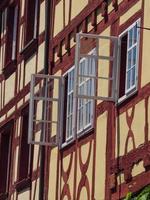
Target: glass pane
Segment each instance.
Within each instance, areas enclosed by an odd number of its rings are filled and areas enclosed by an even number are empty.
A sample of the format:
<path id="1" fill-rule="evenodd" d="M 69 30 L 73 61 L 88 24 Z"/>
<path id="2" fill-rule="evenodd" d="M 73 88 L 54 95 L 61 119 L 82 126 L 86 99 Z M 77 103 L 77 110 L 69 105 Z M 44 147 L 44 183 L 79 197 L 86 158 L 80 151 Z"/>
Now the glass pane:
<path id="1" fill-rule="evenodd" d="M 91 94 L 91 82 L 89 78 L 86 82 L 86 95 L 90 96 Z"/>
<path id="2" fill-rule="evenodd" d="M 67 100 L 67 117 L 69 115 L 70 111 L 70 95 L 68 95 Z"/>
<path id="3" fill-rule="evenodd" d="M 129 38 L 128 39 L 129 41 L 128 46 L 129 44 L 128 48 L 130 48 L 132 45 L 132 39 L 133 35 L 133 31 L 132 28 L 129 32 Z"/>
<path id="4" fill-rule="evenodd" d="M 67 125 L 67 130 L 66 128 L 67 135 L 67 139 L 69 136 L 69 132 L 70 122 L 70 118 L 67 118 L 67 123 L 66 121 Z"/>
<path id="5" fill-rule="evenodd" d="M 79 116 L 78 120 L 79 122 L 78 123 L 79 125 L 78 130 L 81 130 L 83 127 L 83 107 L 81 107 L 78 112 L 79 112 Z"/>
<path id="6" fill-rule="evenodd" d="M 85 60 L 83 60 L 80 64 L 79 69 L 80 75 L 85 75 L 85 69 L 86 71 L 85 66 Z M 83 79 L 82 77 L 81 82 L 84 81 L 84 77 Z"/>
<path id="7" fill-rule="evenodd" d="M 137 47 L 135 46 L 133 49 L 133 65 L 137 64 L 136 63 L 136 51 Z"/>
<path id="8" fill-rule="evenodd" d="M 131 49 L 128 53 L 128 64 L 127 68 L 130 69 L 132 64 L 131 62 L 132 56 L 132 51 Z"/>
<path id="9" fill-rule="evenodd" d="M 88 61 L 88 65 L 87 74 L 90 75 L 91 75 L 92 65 L 92 58 L 89 58 Z"/>
<path id="10" fill-rule="evenodd" d="M 88 125 L 91 121 L 91 101 L 89 101 L 86 105 L 86 125 Z"/>
<path id="11" fill-rule="evenodd" d="M 135 84 L 135 65 L 132 69 L 132 78 L 131 83 L 133 87 Z"/>
<path id="12" fill-rule="evenodd" d="M 131 74 L 131 70 L 127 72 L 127 90 L 130 89 L 130 80 Z"/>
<path id="13" fill-rule="evenodd" d="M 72 132 L 73 128 L 72 123 L 72 114 L 70 117 L 70 135 L 68 136 L 72 136 Z"/>
<path id="14" fill-rule="evenodd" d="M 134 31 L 133 39 L 133 43 L 134 45 L 137 41 L 137 29 L 136 24 L 133 29 Z"/>
<path id="15" fill-rule="evenodd" d="M 95 75 L 96 72 L 95 67 L 96 67 L 95 64 L 95 59 L 93 57 L 92 61 L 91 74 L 94 75 Z"/>

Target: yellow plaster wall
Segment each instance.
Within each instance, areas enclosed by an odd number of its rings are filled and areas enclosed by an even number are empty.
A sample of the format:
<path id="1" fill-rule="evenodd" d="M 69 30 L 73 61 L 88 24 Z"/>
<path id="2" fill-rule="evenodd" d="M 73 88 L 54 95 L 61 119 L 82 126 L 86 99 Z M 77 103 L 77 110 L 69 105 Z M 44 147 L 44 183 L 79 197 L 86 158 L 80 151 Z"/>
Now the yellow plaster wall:
<path id="1" fill-rule="evenodd" d="M 124 178 L 124 173 L 120 173 L 117 177 L 117 182 L 119 186 L 121 184 L 124 183 L 125 179 Z"/>
<path id="2" fill-rule="evenodd" d="M 71 19 L 72 19 L 80 13 L 88 3 L 88 0 L 72 0 L 72 6 L 71 15 Z"/>
<path id="3" fill-rule="evenodd" d="M 144 136 L 145 129 L 144 131 L 145 125 L 145 105 L 144 101 L 145 100 L 141 101 L 137 104 L 136 104 L 135 108 L 133 121 L 131 126 L 131 130 L 133 131 L 136 148 L 142 144 L 144 143 L 145 134 Z M 115 127 L 119 127 L 116 131 L 116 157 L 124 155 L 125 151 L 125 144 L 128 133 L 129 128 L 128 127 L 126 119 L 126 114 L 125 112 L 120 115 L 119 114 L 119 118 L 120 119 L 116 120 L 117 125 L 119 122 L 119 125 Z M 127 151 L 129 152 L 129 151 L 133 149 L 133 143 L 131 138 L 129 138 L 128 147 Z M 132 108 L 130 109 L 128 109 L 128 114 L 130 117 L 132 109 Z M 118 146 L 118 141 L 119 143 L 119 149 Z M 140 112 L 140 116 L 139 118 L 139 114 Z"/>
<path id="4" fill-rule="evenodd" d="M 9 102 L 7 101 L 9 101 L 14 97 L 15 83 L 15 78 L 16 74 L 14 72 L 5 82 L 5 104 Z"/>
<path id="5" fill-rule="evenodd" d="M 84 200 L 88 199 L 88 196 L 87 191 L 85 187 L 83 187 L 80 194 L 80 199 L 84 199 Z"/>
<path id="6" fill-rule="evenodd" d="M 123 155 L 124 155 L 125 143 L 128 131 L 128 127 L 126 121 L 126 114 L 124 113 L 120 115 L 119 115 L 118 119 L 116 121 L 116 127 L 120 127 L 116 130 L 116 157 Z M 118 147 L 119 144 L 119 149 Z"/>
<path id="7" fill-rule="evenodd" d="M 118 0 L 118 4 L 122 3 L 124 1 L 122 0 Z"/>
<path id="8" fill-rule="evenodd" d="M 93 142 L 92 145 L 91 151 L 89 164 L 88 169 L 86 173 L 89 183 L 90 189 L 91 192 L 92 186 L 92 177 L 93 173 L 92 175 L 93 163 Z M 89 142 L 81 146 L 81 158 L 83 163 L 86 163 L 88 156 L 90 144 Z M 82 173 L 81 168 L 80 170 L 79 155 L 79 148 L 78 150 L 78 154 L 77 169 L 77 185 L 79 185 L 80 180 L 81 182 Z M 81 192 L 80 200 L 81 199 L 87 199 L 87 193 L 84 187 Z"/>
<path id="9" fill-rule="evenodd" d="M 38 157 L 39 155 L 39 145 L 34 145 L 34 149 L 33 162 L 33 170 L 36 170 L 39 165 Z"/>
<path id="10" fill-rule="evenodd" d="M 31 59 L 30 57 L 30 61 L 29 59 L 27 63 L 26 61 L 25 70 L 25 85 L 31 81 L 31 74 L 35 74 L 36 62 L 36 55 L 33 55 Z"/>
<path id="11" fill-rule="evenodd" d="M 6 115 L 4 115 L 0 117 L 0 122 L 4 121 L 6 117 Z"/>
<path id="12" fill-rule="evenodd" d="M 102 13 L 101 9 L 98 9 L 97 14 L 97 24 L 102 21 L 103 17 L 102 18 Z"/>
<path id="13" fill-rule="evenodd" d="M 38 48 L 38 55 L 37 68 L 37 72 L 40 72 L 44 67 L 44 50 L 45 42 L 43 42 Z"/>
<path id="14" fill-rule="evenodd" d="M 15 110 L 15 106 L 11 108 L 7 113 L 7 117 L 9 117 L 11 114 L 12 116 L 12 114 Z"/>
<path id="15" fill-rule="evenodd" d="M 93 173 L 93 158 L 94 160 L 93 155 L 93 142 L 92 144 L 91 155 L 88 169 L 86 174 L 88 178 L 90 189 L 90 193 L 92 191 L 92 187 Z M 84 163 L 84 159 L 86 161 L 88 152 L 86 147 L 85 152 L 83 149 L 82 154 L 82 159 Z M 82 196 L 82 192 L 83 192 L 82 190 L 81 194 Z M 86 199 L 85 197 L 84 199 Z"/>
<path id="16" fill-rule="evenodd" d="M 136 105 L 135 110 L 134 117 L 132 125 L 132 130 L 134 134 L 136 147 L 137 147 L 142 144 L 144 143 L 144 139 L 145 135 L 144 136 L 145 129 L 144 131 L 145 123 L 145 106 L 144 101 L 141 101 Z M 140 112 L 140 116 L 139 118 L 139 114 Z"/>
<path id="17" fill-rule="evenodd" d="M 128 10 L 129 11 L 124 13 L 126 14 L 123 14 L 120 18 L 120 25 L 124 23 L 129 19 L 131 18 L 129 17 L 132 17 L 135 13 L 141 9 L 142 5 L 142 0 L 139 1 L 133 6 Z"/>
<path id="18" fill-rule="evenodd" d="M 88 17 L 88 23 L 87 28 L 88 32 L 93 29 L 93 27 L 91 23 L 91 17 Z"/>
<path id="19" fill-rule="evenodd" d="M 55 10 L 55 15 L 54 30 L 54 36 L 58 34 L 63 28 L 63 1 L 62 0 L 56 5 Z"/>
<path id="20" fill-rule="evenodd" d="M 65 44 L 63 44 L 62 47 L 62 55 L 63 55 L 67 52 L 65 48 Z"/>
<path id="21" fill-rule="evenodd" d="M 149 60 L 150 44 L 149 35 L 149 31 L 145 30 L 143 30 L 143 47 L 142 54 L 143 52 L 142 57 L 142 72 L 141 85 L 142 87 L 146 84 L 150 82 L 150 73 Z M 149 16 L 150 5 L 150 1 L 146 1 L 146 0 L 144 2 L 144 22 L 143 27 L 148 27 L 149 29 L 150 25 L 150 21 L 148 16 Z"/>
<path id="22" fill-rule="evenodd" d="M 29 99 L 30 98 L 30 94 L 27 94 L 24 98 L 24 99 L 26 103 Z"/>
<path id="23" fill-rule="evenodd" d="M 70 0 L 65 0 L 65 25 L 68 25 L 69 19 L 69 10 Z"/>
<path id="24" fill-rule="evenodd" d="M 26 200 L 30 199 L 30 191 L 26 191 L 22 193 L 21 192 L 18 196 L 18 199 L 16 200 Z"/>
<path id="25" fill-rule="evenodd" d="M 109 1 L 108 8 L 108 13 L 110 13 L 114 8 L 112 5 L 112 1 Z"/>
<path id="26" fill-rule="evenodd" d="M 98 200 L 104 200 L 105 194 L 105 180 L 106 162 L 106 146 L 107 128 L 107 118 L 108 114 L 109 113 L 105 112 L 97 118 L 96 138 L 96 156 L 95 177 L 95 199 Z"/>
<path id="27" fill-rule="evenodd" d="M 22 106 L 24 102 L 22 98 L 17 104 L 17 108 L 21 107 Z"/>
<path id="28" fill-rule="evenodd" d="M 132 175 L 133 177 L 145 171 L 145 168 L 143 166 L 143 161 L 142 161 L 137 164 L 135 164 L 132 170 Z"/>
<path id="29" fill-rule="evenodd" d="M 58 152 L 58 148 L 54 148 L 51 152 L 51 159 L 49 171 L 50 172 L 49 177 L 49 182 L 48 189 L 49 187 L 48 195 L 48 199 L 56 199 L 56 190 L 60 191 L 59 190 L 59 188 L 56 188 L 57 180 L 57 162 Z"/>
<path id="30" fill-rule="evenodd" d="M 79 162 L 79 160 L 78 158 L 76 162 L 77 163 L 76 167 L 77 166 L 76 170 L 77 169 L 76 181 L 77 185 L 78 185 L 81 179 L 81 172 Z M 79 157 L 79 149 L 77 149 L 77 154 L 79 159 Z M 77 189 L 79 188 L 76 188 L 76 195 L 77 193 Z"/>
<path id="31" fill-rule="evenodd" d="M 37 120 L 41 120 L 42 118 L 42 113 L 43 101 L 38 101 L 37 104 L 36 112 L 37 110 L 36 118 Z"/>
<path id="32" fill-rule="evenodd" d="M 39 24 L 39 34 L 43 32 L 45 29 L 45 1 L 43 1 L 40 5 L 40 11 Z"/>
<path id="33" fill-rule="evenodd" d="M 32 193 L 31 196 L 32 194 L 31 200 L 38 200 L 39 196 L 39 179 L 38 179 L 32 182 Z"/>
<path id="34" fill-rule="evenodd" d="M 74 166 L 75 162 L 74 159 L 75 153 L 73 153 L 73 156 L 72 165 L 69 178 L 67 183 L 68 183 L 70 190 L 71 196 L 73 196 L 74 182 Z M 69 155 L 63 158 L 63 168 L 65 172 L 68 168 L 70 161 L 71 154 L 69 154 Z M 61 178 L 62 186 L 63 187 L 64 182 L 63 179 L 64 178 Z M 61 192 L 62 190 L 63 188 L 61 188 Z"/>
<path id="35" fill-rule="evenodd" d="M 16 200 L 17 199 L 17 195 L 15 191 L 11 196 L 11 200 Z"/>

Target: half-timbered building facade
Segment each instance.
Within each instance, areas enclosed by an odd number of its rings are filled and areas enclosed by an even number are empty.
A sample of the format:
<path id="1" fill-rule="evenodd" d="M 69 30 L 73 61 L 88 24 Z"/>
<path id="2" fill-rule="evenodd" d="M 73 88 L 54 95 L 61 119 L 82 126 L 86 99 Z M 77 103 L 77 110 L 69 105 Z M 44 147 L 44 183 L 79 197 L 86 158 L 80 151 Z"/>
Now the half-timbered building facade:
<path id="1" fill-rule="evenodd" d="M 150 63 L 149 59 L 150 47 L 150 21 L 149 16 L 150 0 L 16 0 L 0 0 L 0 7 L 0 200 L 8 199 L 13 200 L 113 200 L 124 199 L 130 190 L 135 196 L 141 189 L 150 184 L 150 137 L 149 133 L 150 115 Z M 52 98 L 59 93 L 57 100 L 61 104 L 61 109 L 49 98 L 50 103 L 44 104 L 39 91 L 43 90 L 47 82 L 41 83 L 36 82 L 36 103 L 30 102 L 30 90 L 31 74 L 46 74 L 61 79 L 60 84 L 55 80 L 49 82 L 48 93 Z M 48 113 L 49 119 L 52 123 L 48 128 L 43 140 L 47 137 L 52 141 L 58 141 L 53 145 L 35 141 L 28 144 L 28 126 L 33 120 L 32 116 L 36 116 L 36 131 L 42 129 L 42 135 L 46 120 L 43 115 L 44 112 Z M 78 33 L 87 35 L 81 41 L 79 48 L 85 56 L 75 62 L 76 53 L 75 49 L 78 43 Z M 100 96 L 109 96 L 111 92 L 116 94 L 115 99 L 105 98 L 96 99 Z M 74 93 L 76 87 L 81 96 L 76 103 Z M 106 42 L 101 38 L 100 42 L 96 43 L 99 36 L 113 39 Z M 76 64 L 79 68 L 79 75 L 75 80 Z M 42 138 L 36 133 L 35 138 Z M 115 49 L 113 41 L 117 41 Z M 103 59 L 97 62 L 97 57 Z M 113 54 L 114 48 L 118 53 Z M 115 78 L 111 79 L 113 72 Z M 105 84 L 105 79 L 110 81 Z M 81 98 L 83 93 L 86 97 Z M 94 39 L 87 36 L 92 35 Z M 115 58 L 116 63 L 112 64 Z"/>

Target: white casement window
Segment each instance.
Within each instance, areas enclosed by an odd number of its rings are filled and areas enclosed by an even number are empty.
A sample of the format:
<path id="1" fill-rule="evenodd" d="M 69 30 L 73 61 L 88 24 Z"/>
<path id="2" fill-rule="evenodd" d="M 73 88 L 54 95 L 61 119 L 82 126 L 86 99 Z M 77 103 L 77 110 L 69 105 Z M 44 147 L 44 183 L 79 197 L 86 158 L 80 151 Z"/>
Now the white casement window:
<path id="1" fill-rule="evenodd" d="M 68 72 L 65 79 L 66 79 L 67 84 L 66 85 L 67 89 L 66 93 L 67 97 L 65 101 L 67 102 L 66 120 L 65 141 L 64 139 L 65 142 L 69 141 L 74 138 L 73 137 L 73 110 L 74 100 L 73 96 L 74 88 L 74 77 L 75 69 L 73 66 Z M 93 123 L 94 107 L 94 101 L 93 99 L 89 99 L 79 98 L 78 101 L 77 126 L 77 135 L 85 133 L 83 132 L 87 130 L 88 130 L 92 127 Z M 86 94 L 90 96 L 93 96 L 95 92 L 94 89 L 94 79 L 87 76 L 90 75 L 95 75 L 95 60 L 91 58 L 83 58 L 80 62 L 79 71 L 83 76 L 79 78 L 79 90 L 82 94 Z"/>
<path id="2" fill-rule="evenodd" d="M 93 96 L 94 94 L 94 79 L 86 76 L 89 76 L 87 75 L 95 76 L 95 60 L 91 58 L 87 58 L 89 59 L 85 59 L 81 60 L 79 68 L 79 72 L 81 75 L 85 75 L 86 77 L 83 76 L 79 78 L 79 93 L 84 94 L 89 96 Z M 93 118 L 93 107 L 94 101 L 91 99 L 89 99 L 79 98 L 78 103 L 78 121 L 77 126 L 78 134 L 88 128 L 92 126 Z"/>
<path id="3" fill-rule="evenodd" d="M 140 29 L 138 28 L 140 25 L 140 20 L 138 20 L 134 23 L 126 30 L 120 35 L 121 41 L 121 47 L 120 74 L 120 93 L 119 95 L 120 99 L 123 99 L 129 96 L 134 92 L 137 90 L 138 76 L 138 59 L 139 49 Z"/>
<path id="4" fill-rule="evenodd" d="M 67 83 L 68 81 L 67 86 L 67 107 L 66 122 L 66 140 L 70 140 L 72 138 L 73 134 L 73 128 L 72 124 L 73 118 L 73 97 L 74 81 L 74 69 L 73 67 L 70 71 L 69 69 L 68 76 L 66 77 L 67 79 Z"/>
<path id="5" fill-rule="evenodd" d="M 133 89 L 132 88 L 136 87 L 137 79 L 137 64 L 138 59 L 137 54 L 138 56 L 139 39 L 139 29 L 137 27 L 138 22 L 137 22 L 132 25 L 132 26 L 128 31 L 128 41 L 127 56 L 127 60 L 126 77 L 126 92 L 127 92 Z"/>

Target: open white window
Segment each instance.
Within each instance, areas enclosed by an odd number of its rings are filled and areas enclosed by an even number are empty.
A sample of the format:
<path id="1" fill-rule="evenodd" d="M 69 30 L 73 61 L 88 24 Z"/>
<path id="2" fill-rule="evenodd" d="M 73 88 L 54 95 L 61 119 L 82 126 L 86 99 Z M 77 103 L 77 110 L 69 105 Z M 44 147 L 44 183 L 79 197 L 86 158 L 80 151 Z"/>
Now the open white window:
<path id="1" fill-rule="evenodd" d="M 62 105 L 61 107 L 62 91 L 62 79 L 60 76 L 56 76 L 39 74 L 34 74 L 31 78 L 30 102 L 29 117 L 28 141 L 29 144 L 34 144 L 51 146 L 55 146 L 59 144 L 59 140 L 62 122 L 61 124 L 62 117 L 61 115 L 61 111 Z"/>
<path id="2" fill-rule="evenodd" d="M 74 89 L 77 85 L 74 85 L 75 73 L 75 67 L 72 67 L 64 76 L 65 81 L 64 98 L 64 126 L 63 139 L 63 143 L 67 143 L 74 139 L 73 121 L 74 119 L 74 106 L 76 106 L 74 103 Z M 83 134 L 87 131 L 93 127 L 94 107 L 94 103 L 93 99 L 88 99 L 82 98 L 84 99 L 79 99 L 77 107 L 77 133 L 78 135 Z M 94 79 L 93 79 L 87 76 L 91 75 L 95 76 L 95 60 L 90 58 L 84 58 L 80 60 L 79 70 L 80 72 L 80 76 L 81 74 L 84 76 L 79 78 L 79 83 L 78 87 L 79 91 L 86 94 L 87 93 L 90 95 L 94 95 L 95 91 L 94 90 Z M 93 50 L 88 54 L 94 54 L 95 50 Z"/>
<path id="3" fill-rule="evenodd" d="M 133 94 L 137 91 L 138 77 L 138 62 L 139 46 L 140 32 L 139 28 L 137 28 L 140 24 L 140 20 L 138 20 L 134 23 L 120 35 L 121 43 L 121 47 L 120 66 L 120 76 L 119 95 L 119 101 L 121 101 L 125 99 Z"/>

